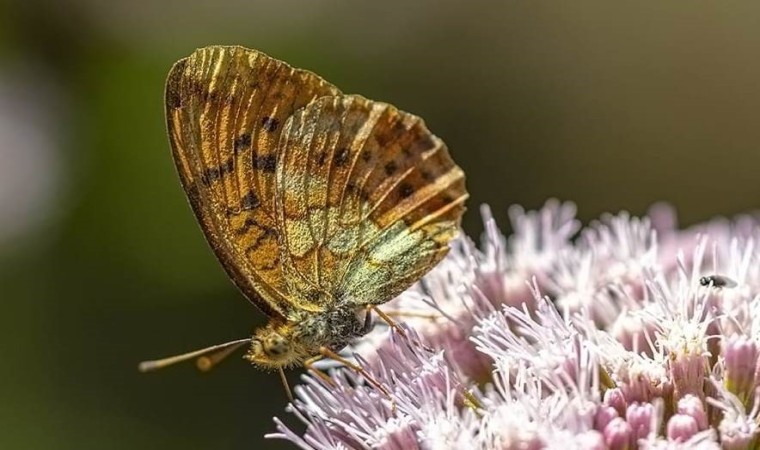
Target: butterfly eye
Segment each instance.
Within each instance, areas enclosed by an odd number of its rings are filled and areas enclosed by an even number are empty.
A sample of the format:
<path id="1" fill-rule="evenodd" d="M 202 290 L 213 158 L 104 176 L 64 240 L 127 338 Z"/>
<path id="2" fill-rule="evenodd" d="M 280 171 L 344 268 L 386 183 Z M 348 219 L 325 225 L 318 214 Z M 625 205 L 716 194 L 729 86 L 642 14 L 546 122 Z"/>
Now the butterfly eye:
<path id="1" fill-rule="evenodd" d="M 285 354 L 289 351 L 289 346 L 287 341 L 281 336 L 277 334 L 273 334 L 268 337 L 264 342 L 264 351 L 267 355 L 275 357 L 281 356 Z"/>

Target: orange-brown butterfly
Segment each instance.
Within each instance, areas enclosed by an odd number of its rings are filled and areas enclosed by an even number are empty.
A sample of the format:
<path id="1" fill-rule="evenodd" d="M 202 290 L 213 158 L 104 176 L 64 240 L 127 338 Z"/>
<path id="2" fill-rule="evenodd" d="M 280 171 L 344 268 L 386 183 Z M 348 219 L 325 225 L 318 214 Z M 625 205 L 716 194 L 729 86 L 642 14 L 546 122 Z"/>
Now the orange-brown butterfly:
<path id="1" fill-rule="evenodd" d="M 467 195 L 463 171 L 453 162 L 444 143 L 429 132 L 421 119 L 391 106 L 355 95 L 346 95 L 314 73 L 289 66 L 258 51 L 234 46 L 209 46 L 176 63 L 169 73 L 165 94 L 168 131 L 176 167 L 193 210 L 214 253 L 243 294 L 270 318 L 268 325 L 255 331 L 253 337 L 162 360 L 141 363 L 142 371 L 209 354 L 215 357 L 198 359 L 208 367 L 236 348 L 250 342 L 246 358 L 258 367 L 276 369 L 305 362 L 315 356 L 339 350 L 369 330 L 369 308 L 392 299 L 424 275 L 447 254 L 449 241 L 456 235 Z"/>

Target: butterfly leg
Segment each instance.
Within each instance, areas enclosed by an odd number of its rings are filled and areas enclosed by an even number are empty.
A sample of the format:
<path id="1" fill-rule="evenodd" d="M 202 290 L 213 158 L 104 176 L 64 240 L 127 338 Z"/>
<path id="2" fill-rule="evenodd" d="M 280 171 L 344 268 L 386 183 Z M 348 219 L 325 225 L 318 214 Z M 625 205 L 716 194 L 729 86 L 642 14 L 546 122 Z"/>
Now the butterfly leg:
<path id="1" fill-rule="evenodd" d="M 361 336 L 363 336 L 367 334 L 372 330 L 373 326 L 372 316 L 372 312 L 371 308 L 367 307 L 365 315 L 365 319 L 361 332 Z"/>
<path id="2" fill-rule="evenodd" d="M 373 311 L 401 336 L 407 338 L 405 331 L 400 327 L 398 325 L 392 318 L 382 311 L 375 305 L 368 305 L 368 312 Z"/>
<path id="3" fill-rule="evenodd" d="M 294 400 L 294 398 L 284 371 L 282 367 L 281 366 L 278 370 L 280 377 L 282 383 L 289 401 L 292 403 Z"/>
<path id="4" fill-rule="evenodd" d="M 335 386 L 335 382 L 323 371 L 314 366 L 314 363 L 325 358 L 322 354 L 314 356 L 308 359 L 304 362 L 304 367 L 308 370 L 312 372 L 325 382 L 331 386 Z"/>
<path id="5" fill-rule="evenodd" d="M 414 311 L 392 310 L 385 310 L 385 314 L 390 317 L 409 317 L 427 319 L 431 321 L 435 321 L 439 319 L 443 318 L 443 316 L 439 314 L 431 313 L 426 313 Z"/>
<path id="6" fill-rule="evenodd" d="M 395 411 L 396 405 L 388 389 L 375 379 L 372 375 L 359 365 L 341 356 L 330 349 L 324 346 L 320 348 L 320 357 L 330 358 L 342 364 L 360 375 L 371 385 L 379 391 L 391 402 L 392 410 Z M 335 383 L 331 380 L 329 380 L 331 384 Z M 312 357 L 309 361 L 313 359 Z"/>
<path id="7" fill-rule="evenodd" d="M 389 315 L 382 311 L 375 305 L 368 306 L 368 310 L 372 310 L 376 313 L 392 328 L 403 338 L 408 341 L 408 337 L 406 333 Z M 426 352 L 431 352 L 435 351 L 423 343 L 422 347 Z M 398 314 L 400 317 L 406 314 Z"/>

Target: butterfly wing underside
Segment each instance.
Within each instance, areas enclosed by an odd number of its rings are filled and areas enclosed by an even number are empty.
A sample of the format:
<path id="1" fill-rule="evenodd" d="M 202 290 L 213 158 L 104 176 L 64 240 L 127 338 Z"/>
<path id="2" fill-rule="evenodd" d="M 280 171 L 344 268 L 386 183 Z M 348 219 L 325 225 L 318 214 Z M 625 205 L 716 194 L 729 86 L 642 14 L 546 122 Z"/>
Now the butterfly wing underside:
<path id="1" fill-rule="evenodd" d="M 374 102 L 352 94 L 321 98 L 300 109 L 285 123 L 278 147 L 280 161 L 276 173 L 276 218 L 281 235 L 283 267 L 291 293 L 301 293 L 304 303 L 326 295 L 336 301 L 346 299 L 359 305 L 384 303 L 405 290 L 445 256 L 449 242 L 457 232 L 467 195 L 463 172 L 452 160 L 444 143 L 429 132 L 421 119 L 384 103 Z"/>
<path id="2" fill-rule="evenodd" d="M 294 112 L 320 97 L 339 95 L 338 89 L 311 72 L 297 69 L 256 51 L 238 47 L 211 46 L 201 49 L 174 65 L 168 77 L 166 89 L 166 114 L 170 139 L 176 166 L 193 210 L 214 252 L 232 279 L 248 298 L 270 316 L 285 316 L 291 306 L 280 258 L 279 236 L 274 207 L 275 175 L 279 159 L 277 144 L 285 122 Z"/>

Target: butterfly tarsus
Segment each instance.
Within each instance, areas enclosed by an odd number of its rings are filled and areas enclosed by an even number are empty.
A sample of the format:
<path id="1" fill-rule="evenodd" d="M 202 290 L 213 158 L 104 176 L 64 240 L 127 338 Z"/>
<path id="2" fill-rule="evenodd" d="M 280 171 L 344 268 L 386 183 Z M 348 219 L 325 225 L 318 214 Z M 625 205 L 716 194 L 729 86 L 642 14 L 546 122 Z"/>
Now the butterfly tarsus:
<path id="1" fill-rule="evenodd" d="M 406 317 L 426 319 L 432 321 L 436 321 L 445 317 L 440 314 L 419 312 L 417 311 L 391 310 L 385 310 L 384 313 L 390 317 L 395 317 L 400 318 Z"/>
<path id="2" fill-rule="evenodd" d="M 378 381 L 365 369 L 361 366 L 347 359 L 328 348 L 324 346 L 320 348 L 320 354 L 308 359 L 304 362 L 304 366 L 331 386 L 336 386 L 335 381 L 329 377 L 326 373 L 319 369 L 314 367 L 314 363 L 322 359 L 327 358 L 331 359 L 340 363 L 361 376 L 372 386 L 376 389 L 385 397 L 390 401 L 392 411 L 396 411 L 396 404 L 389 390 Z"/>
<path id="3" fill-rule="evenodd" d="M 324 359 L 324 356 L 320 354 L 315 356 L 308 359 L 304 362 L 304 366 L 307 370 L 312 372 L 329 385 L 334 387 L 336 385 L 333 379 L 323 371 L 315 366 L 314 364 L 320 360 Z"/>
<path id="4" fill-rule="evenodd" d="M 368 311 L 373 311 L 401 336 L 406 339 L 407 337 L 406 332 L 389 316 L 375 305 L 368 306 Z"/>
<path id="5" fill-rule="evenodd" d="M 408 342 L 408 336 L 404 329 L 385 312 L 381 311 L 376 305 L 368 306 L 368 311 L 373 311 L 380 317 L 396 332 L 405 340 Z M 435 350 L 426 345 L 422 344 L 423 351 L 424 350 L 431 353 Z M 397 316 L 410 315 L 397 312 Z M 428 316 L 432 320 L 435 316 Z"/>

